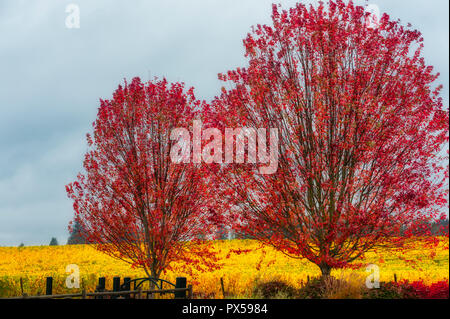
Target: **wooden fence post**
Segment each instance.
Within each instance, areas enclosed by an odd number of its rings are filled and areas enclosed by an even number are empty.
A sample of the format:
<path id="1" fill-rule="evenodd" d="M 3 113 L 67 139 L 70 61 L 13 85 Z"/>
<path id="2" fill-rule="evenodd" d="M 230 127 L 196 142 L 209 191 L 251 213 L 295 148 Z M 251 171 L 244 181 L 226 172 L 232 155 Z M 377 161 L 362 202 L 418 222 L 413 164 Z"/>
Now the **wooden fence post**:
<path id="1" fill-rule="evenodd" d="M 46 280 L 46 295 L 52 295 L 53 282 L 53 278 L 51 277 L 47 277 Z"/>
<path id="2" fill-rule="evenodd" d="M 397 282 L 397 276 L 394 272 L 394 280 L 396 284 Z"/>
<path id="3" fill-rule="evenodd" d="M 20 282 L 21 294 L 24 295 L 23 283 L 23 279 L 24 278 L 20 277 Z"/>
<path id="4" fill-rule="evenodd" d="M 120 277 L 114 277 L 113 280 L 113 291 L 115 292 L 120 291 Z M 112 299 L 115 299 L 119 296 L 115 295 L 110 297 L 112 297 Z"/>
<path id="5" fill-rule="evenodd" d="M 224 299 L 226 299 L 226 293 L 225 291 L 223 278 L 222 276 L 220 279 L 222 294 Z"/>
<path id="6" fill-rule="evenodd" d="M 98 281 L 98 285 L 96 289 L 96 291 L 100 292 L 104 292 L 106 289 L 106 278 L 104 277 L 99 277 Z M 95 299 L 103 299 L 103 296 L 95 296 Z"/>
<path id="7" fill-rule="evenodd" d="M 104 291 L 106 288 L 106 278 L 104 277 L 100 277 L 98 281 L 98 285 L 97 289 L 101 291 Z"/>
<path id="8" fill-rule="evenodd" d="M 175 289 L 187 288 L 186 287 L 187 283 L 187 279 L 184 277 L 178 277 L 176 278 Z M 177 298 L 183 298 L 185 299 L 187 295 L 186 292 L 187 291 L 177 291 L 174 293 L 174 297 Z"/>

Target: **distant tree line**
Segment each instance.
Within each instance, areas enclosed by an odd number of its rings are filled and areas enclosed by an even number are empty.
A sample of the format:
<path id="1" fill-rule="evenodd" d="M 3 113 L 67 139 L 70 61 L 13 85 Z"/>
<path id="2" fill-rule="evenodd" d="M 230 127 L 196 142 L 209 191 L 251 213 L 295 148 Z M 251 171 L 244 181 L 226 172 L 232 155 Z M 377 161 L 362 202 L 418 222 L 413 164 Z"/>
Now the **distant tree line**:
<path id="1" fill-rule="evenodd" d="M 220 240 L 237 239 L 253 239 L 253 237 L 243 231 L 228 230 L 225 226 L 221 226 L 217 232 L 216 239 Z M 82 234 L 83 230 L 79 223 L 75 221 L 74 225 L 67 242 L 67 245 L 87 244 Z M 433 222 L 429 224 L 431 234 L 436 236 L 449 234 L 449 219 L 447 219 Z M 58 241 L 56 237 L 52 237 L 49 246 L 55 246 L 59 245 Z M 23 241 L 18 247 L 25 247 Z"/>
<path id="2" fill-rule="evenodd" d="M 440 220 L 439 222 L 435 222 L 430 225 L 431 229 L 431 233 L 434 235 L 444 235 L 449 233 L 449 220 L 448 218 L 444 220 Z"/>
<path id="3" fill-rule="evenodd" d="M 67 242 L 67 245 L 73 245 L 82 244 L 86 244 L 86 241 L 83 236 L 83 230 L 81 226 L 78 221 L 75 221 L 71 232 Z"/>

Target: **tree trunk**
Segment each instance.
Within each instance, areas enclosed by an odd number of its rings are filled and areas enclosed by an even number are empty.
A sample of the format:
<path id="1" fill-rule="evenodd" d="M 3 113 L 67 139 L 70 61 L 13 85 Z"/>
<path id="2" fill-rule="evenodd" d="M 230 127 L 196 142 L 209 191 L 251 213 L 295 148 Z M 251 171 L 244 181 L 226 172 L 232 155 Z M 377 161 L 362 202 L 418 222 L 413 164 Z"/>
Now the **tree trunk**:
<path id="1" fill-rule="evenodd" d="M 151 273 L 151 277 L 155 279 L 159 279 L 159 275 L 157 271 L 155 271 L 152 267 Z M 150 282 L 150 290 L 155 290 L 159 289 L 159 288 L 155 282 L 151 281 Z M 148 299 L 155 299 L 155 294 L 150 294 L 148 297 Z"/>
<path id="2" fill-rule="evenodd" d="M 329 265 L 325 264 L 323 264 L 319 265 L 319 266 L 322 273 L 322 278 L 329 277 L 332 269 Z"/>

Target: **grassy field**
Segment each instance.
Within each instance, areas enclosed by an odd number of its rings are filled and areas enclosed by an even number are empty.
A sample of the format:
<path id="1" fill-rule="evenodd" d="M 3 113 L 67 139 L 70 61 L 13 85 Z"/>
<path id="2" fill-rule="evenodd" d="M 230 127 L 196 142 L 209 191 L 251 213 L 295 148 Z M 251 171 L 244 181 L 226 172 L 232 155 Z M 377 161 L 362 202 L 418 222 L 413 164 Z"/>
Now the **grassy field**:
<path id="1" fill-rule="evenodd" d="M 128 264 L 111 258 L 97 251 L 90 245 L 66 246 L 6 247 L 0 247 L 0 297 L 21 295 L 20 278 L 22 278 L 24 292 L 31 295 L 45 292 L 45 277 L 54 276 L 54 293 L 72 293 L 80 290 L 65 288 L 66 266 L 75 263 L 79 267 L 82 287 L 89 291 L 95 290 L 98 278 L 102 276 L 107 277 L 107 288 L 111 289 L 112 277 L 117 276 L 135 278 L 145 276 L 143 272 L 137 269 L 131 269 Z M 256 280 L 263 281 L 278 278 L 286 281 L 299 288 L 308 278 L 321 275 L 317 267 L 308 261 L 292 259 L 270 248 L 259 249 L 258 243 L 250 240 L 232 240 L 230 241 L 218 241 L 214 244 L 221 257 L 222 269 L 210 272 L 189 274 L 169 272 L 162 277 L 173 282 L 177 276 L 186 276 L 189 283 L 193 284 L 196 295 L 201 297 L 222 298 L 220 278 L 224 280 L 225 291 L 235 297 L 250 297 Z M 418 262 L 416 267 L 385 251 L 368 254 L 362 262 L 366 264 L 375 264 L 379 266 L 381 281 L 392 281 L 395 273 L 399 280 L 406 279 L 411 281 L 423 279 L 427 284 L 449 279 L 449 238 L 441 238 L 439 246 L 431 251 L 419 244 L 416 249 L 407 251 L 404 258 Z M 351 276 L 363 281 L 368 274 L 364 268 L 356 270 L 347 269 L 333 271 L 332 275 L 338 278 Z M 226 258 L 231 249 L 255 249 L 251 252 L 239 255 L 233 254 Z M 436 255 L 434 259 L 429 258 L 431 253 Z"/>

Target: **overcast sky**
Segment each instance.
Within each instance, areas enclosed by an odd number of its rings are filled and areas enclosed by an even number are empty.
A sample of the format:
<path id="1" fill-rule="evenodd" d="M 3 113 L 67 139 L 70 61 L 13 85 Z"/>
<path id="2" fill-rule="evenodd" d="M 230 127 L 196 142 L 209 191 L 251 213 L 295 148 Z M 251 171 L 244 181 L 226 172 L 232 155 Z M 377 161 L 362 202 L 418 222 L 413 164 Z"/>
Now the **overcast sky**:
<path id="1" fill-rule="evenodd" d="M 219 91 L 221 84 L 217 79 L 217 73 L 245 65 L 242 41 L 252 25 L 270 23 L 271 0 L 192 0 L 126 1 L 78 0 L 66 1 L 0 0 L 0 246 L 35 245 L 48 244 L 54 235 L 62 245 L 66 243 L 68 235 L 67 225 L 73 214 L 71 201 L 67 199 L 64 186 L 73 180 L 81 169 L 83 156 L 86 151 L 85 133 L 90 132 L 99 104 L 99 98 L 108 98 L 123 79 L 138 76 L 146 80 L 151 76 L 164 76 L 173 81 L 183 81 L 189 86 L 194 86 L 198 98 L 209 100 Z M 449 21 L 447 0 L 385 0 L 369 2 L 405 24 L 409 22 L 425 36 L 425 59 L 441 73 L 440 81 L 445 87 L 443 93 L 445 105 L 449 105 Z M 67 28 L 65 23 L 67 17 L 66 6 L 72 3 L 78 5 L 80 10 L 80 28 Z M 286 7 L 294 5 L 298 1 L 278 1 Z"/>

